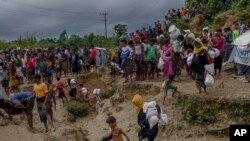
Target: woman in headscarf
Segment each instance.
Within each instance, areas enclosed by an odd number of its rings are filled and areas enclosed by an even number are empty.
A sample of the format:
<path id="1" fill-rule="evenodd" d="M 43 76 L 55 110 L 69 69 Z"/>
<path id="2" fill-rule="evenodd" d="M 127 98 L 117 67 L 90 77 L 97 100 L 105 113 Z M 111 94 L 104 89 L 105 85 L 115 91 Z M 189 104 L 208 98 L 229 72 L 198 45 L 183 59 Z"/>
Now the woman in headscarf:
<path id="1" fill-rule="evenodd" d="M 141 129 L 140 130 L 138 134 L 139 140 L 140 141 L 141 141 L 146 138 L 149 140 L 147 141 L 154 141 L 154 140 L 158 133 L 158 122 L 156 122 L 160 119 L 161 115 L 161 111 L 160 106 L 155 103 L 155 101 L 150 102 L 148 103 L 143 100 L 142 96 L 136 94 L 133 99 L 132 102 L 135 107 L 136 115 L 137 113 L 138 118 L 137 122 Z M 153 126 L 152 124 L 153 122 Z M 150 107 L 151 106 L 153 107 Z"/>
<path id="2" fill-rule="evenodd" d="M 194 71 L 196 75 L 195 79 L 196 83 L 196 86 L 199 91 L 200 94 L 201 92 L 201 88 L 203 88 L 206 94 L 205 76 L 205 65 L 208 64 L 208 58 L 207 51 L 208 51 L 207 47 L 204 46 L 200 38 L 196 38 L 194 44 L 194 53 L 193 51 L 194 57 L 192 61 L 191 67 L 193 71 Z"/>
<path id="3" fill-rule="evenodd" d="M 168 80 L 169 76 L 172 75 L 173 75 L 172 61 L 173 53 L 172 46 L 171 48 L 169 40 L 165 40 L 164 43 L 164 45 L 162 47 L 162 52 L 161 56 L 164 63 L 163 69 L 164 77 L 165 80 Z"/>

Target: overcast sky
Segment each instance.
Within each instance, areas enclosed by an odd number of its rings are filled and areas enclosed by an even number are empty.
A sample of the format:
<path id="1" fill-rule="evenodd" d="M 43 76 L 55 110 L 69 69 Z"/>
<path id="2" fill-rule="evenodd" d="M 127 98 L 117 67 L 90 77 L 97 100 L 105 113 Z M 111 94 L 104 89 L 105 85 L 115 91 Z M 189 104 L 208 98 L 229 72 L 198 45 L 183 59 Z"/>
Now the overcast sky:
<path id="1" fill-rule="evenodd" d="M 11 40 L 18 38 L 20 35 L 24 35 L 28 33 L 31 33 L 40 38 L 49 37 L 58 37 L 62 30 L 66 29 L 69 34 L 77 34 L 82 36 L 91 32 L 97 34 L 104 35 L 104 16 L 100 15 L 101 12 L 108 12 L 107 20 L 108 30 L 108 35 L 113 34 L 113 26 L 119 23 L 128 25 L 129 32 L 143 27 L 149 24 L 153 24 L 153 22 L 163 18 L 168 9 L 182 7 L 184 4 L 184 0 L 0 0 L 0 39 Z"/>

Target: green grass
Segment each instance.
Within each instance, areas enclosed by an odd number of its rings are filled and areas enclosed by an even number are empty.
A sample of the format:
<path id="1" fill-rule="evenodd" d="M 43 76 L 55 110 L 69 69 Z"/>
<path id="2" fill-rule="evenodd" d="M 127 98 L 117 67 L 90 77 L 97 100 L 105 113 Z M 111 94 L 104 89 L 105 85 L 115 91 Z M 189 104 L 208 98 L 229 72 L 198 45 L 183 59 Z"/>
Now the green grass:
<path id="1" fill-rule="evenodd" d="M 68 121 L 73 122 L 75 122 L 77 118 L 82 117 L 84 117 L 88 115 L 90 110 L 89 106 L 87 104 L 79 102 L 74 102 L 70 103 L 67 107 L 67 111 L 69 112 L 68 115 Z"/>

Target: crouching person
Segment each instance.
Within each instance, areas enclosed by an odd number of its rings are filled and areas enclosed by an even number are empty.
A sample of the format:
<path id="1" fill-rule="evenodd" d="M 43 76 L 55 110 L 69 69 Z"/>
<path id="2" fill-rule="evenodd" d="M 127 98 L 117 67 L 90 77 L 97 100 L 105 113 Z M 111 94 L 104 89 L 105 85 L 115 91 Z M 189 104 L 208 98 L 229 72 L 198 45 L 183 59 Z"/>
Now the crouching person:
<path id="1" fill-rule="evenodd" d="M 33 129 L 33 111 L 35 96 L 32 92 L 21 92 L 13 94 L 12 95 L 10 98 L 10 101 L 5 103 L 5 108 L 7 112 L 9 115 L 14 114 L 18 114 L 17 111 L 24 112 L 26 112 L 25 113 L 27 117 L 28 124 L 30 129 Z"/>

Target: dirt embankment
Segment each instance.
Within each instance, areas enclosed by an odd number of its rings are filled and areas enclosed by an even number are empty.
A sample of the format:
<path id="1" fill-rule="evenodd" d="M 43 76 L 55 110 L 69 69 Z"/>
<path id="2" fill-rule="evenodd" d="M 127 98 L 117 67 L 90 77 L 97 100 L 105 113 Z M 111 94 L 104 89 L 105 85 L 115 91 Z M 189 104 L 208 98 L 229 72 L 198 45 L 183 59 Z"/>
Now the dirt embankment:
<path id="1" fill-rule="evenodd" d="M 78 118 L 74 124 L 67 120 L 67 111 L 65 106 L 58 99 L 58 109 L 54 112 L 56 132 L 43 133 L 44 128 L 39 120 L 36 108 L 34 108 L 34 125 L 37 131 L 35 134 L 27 130 L 27 124 L 25 119 L 22 115 L 14 117 L 14 122 L 8 122 L 0 127 L 0 137 L 7 141 L 17 140 L 24 141 L 31 141 L 35 140 L 42 141 L 55 141 L 59 140 L 76 141 L 98 141 L 102 136 L 107 134 L 110 130 L 108 126 L 105 122 L 107 116 L 114 115 L 117 119 L 118 126 L 122 128 L 129 136 L 132 141 L 137 140 L 138 125 L 133 105 L 131 104 L 131 100 L 134 94 L 141 94 L 146 101 L 156 100 L 160 105 L 163 112 L 167 113 L 168 117 L 168 122 L 167 126 L 161 126 L 156 141 L 211 141 L 224 141 L 228 140 L 228 128 L 230 124 L 241 123 L 250 123 L 249 118 L 250 114 L 248 110 L 250 107 L 250 90 L 249 83 L 244 83 L 239 79 L 234 79 L 231 71 L 224 71 L 221 77 L 216 77 L 216 83 L 213 87 L 209 87 L 207 95 L 203 94 L 199 95 L 195 87 L 194 82 L 189 76 L 183 74 L 180 81 L 173 82 L 181 93 L 174 96 L 168 95 L 165 106 L 162 105 L 161 80 L 154 81 L 134 82 L 130 84 L 122 84 L 122 78 L 108 78 L 107 76 L 101 77 L 94 74 L 82 75 L 77 77 L 78 84 L 83 83 L 87 88 L 92 89 L 97 87 L 102 89 L 104 93 L 111 93 L 110 90 L 112 90 L 112 95 L 108 95 L 107 99 L 102 99 L 103 105 L 97 111 L 93 111 L 87 116 L 83 118 Z M 28 89 L 33 88 L 28 85 Z M 12 135 L 15 130 L 15 136 Z"/>

